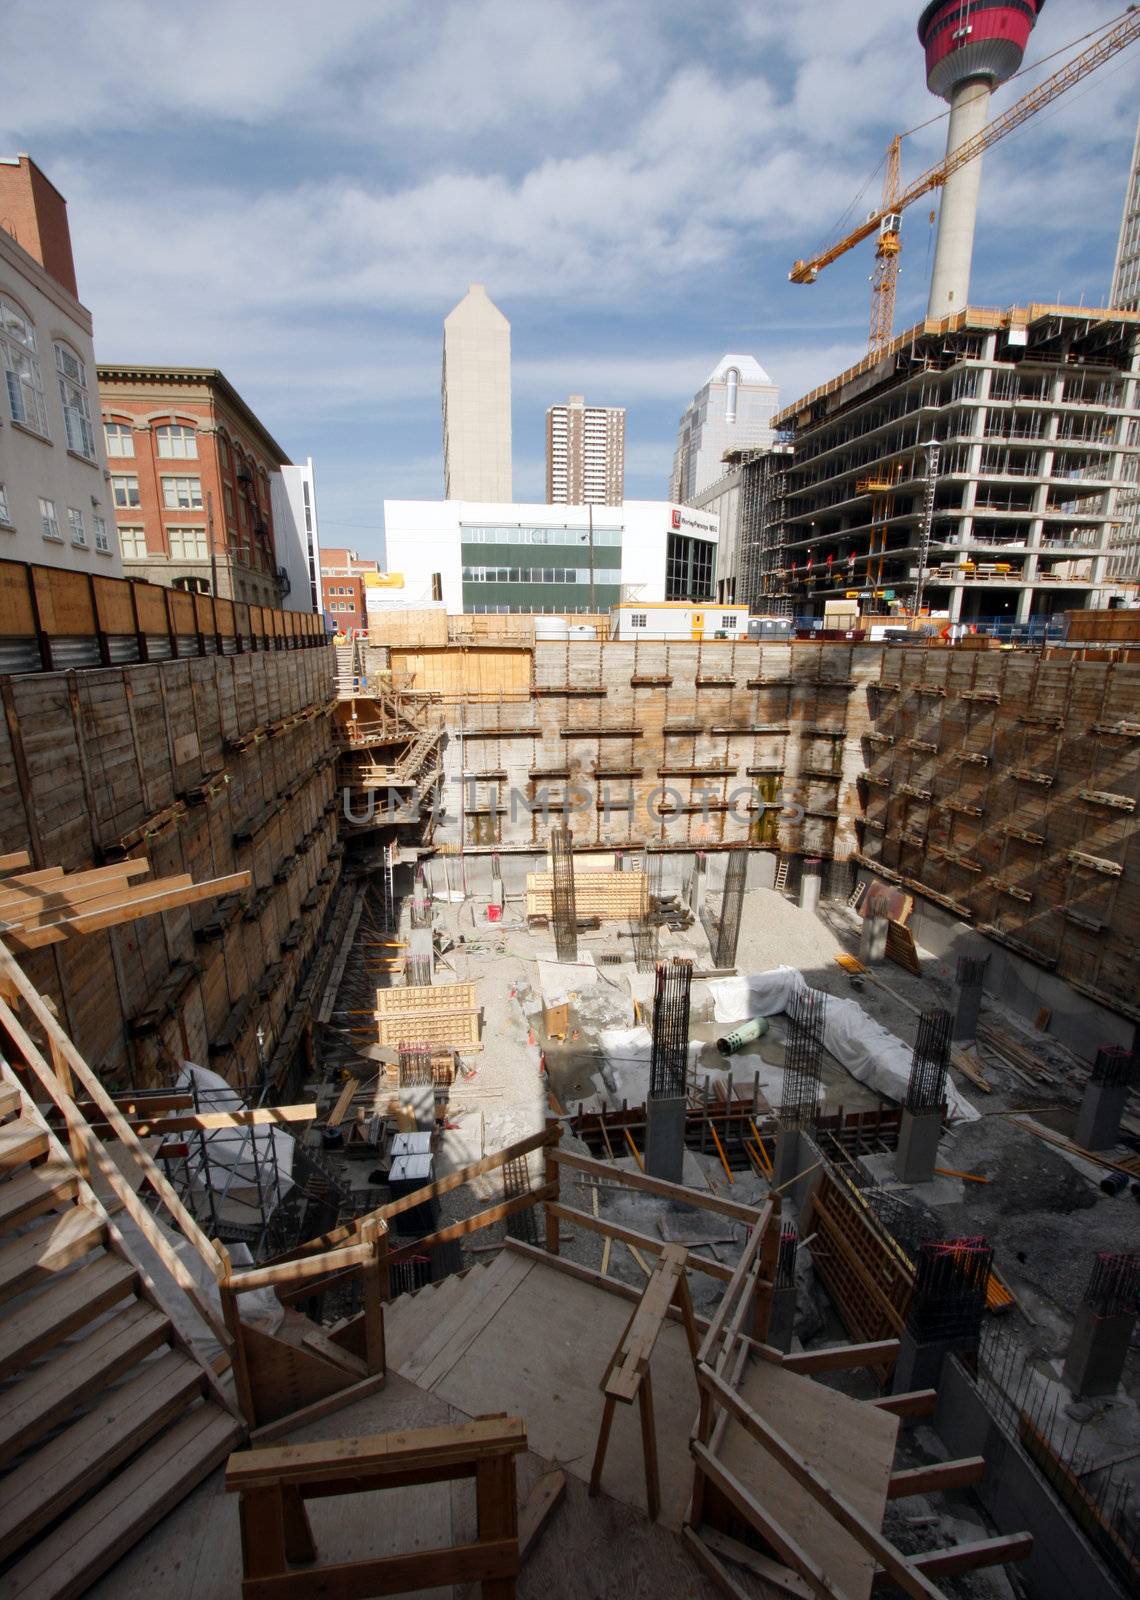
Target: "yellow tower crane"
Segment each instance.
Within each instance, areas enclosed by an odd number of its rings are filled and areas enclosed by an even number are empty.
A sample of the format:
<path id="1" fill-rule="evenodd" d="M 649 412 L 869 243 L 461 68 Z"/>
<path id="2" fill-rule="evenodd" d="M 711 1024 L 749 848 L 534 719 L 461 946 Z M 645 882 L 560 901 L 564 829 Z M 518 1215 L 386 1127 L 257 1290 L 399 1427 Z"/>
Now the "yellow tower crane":
<path id="1" fill-rule="evenodd" d="M 888 147 L 882 204 L 857 228 L 811 258 L 796 260 L 789 274 L 790 282 L 812 284 L 822 269 L 877 232 L 878 238 L 872 288 L 869 346 L 871 354 L 885 347 L 892 338 L 901 241 L 901 214 L 909 205 L 943 185 L 952 174 L 978 157 L 1140 37 L 1140 10 L 1135 6 L 1108 26 L 1089 46 L 953 152 L 902 190 L 901 185 L 901 136 L 896 136 Z"/>

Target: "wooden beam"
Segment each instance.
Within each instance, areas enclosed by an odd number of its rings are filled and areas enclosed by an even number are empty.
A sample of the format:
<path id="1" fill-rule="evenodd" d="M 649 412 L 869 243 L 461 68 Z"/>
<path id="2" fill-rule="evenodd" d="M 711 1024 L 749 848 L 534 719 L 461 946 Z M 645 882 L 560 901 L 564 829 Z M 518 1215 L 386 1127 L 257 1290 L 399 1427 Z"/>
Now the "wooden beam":
<path id="1" fill-rule="evenodd" d="M 782 1364 L 787 1370 L 806 1374 L 871 1366 L 896 1358 L 900 1341 L 891 1339 L 867 1343 L 840 1345 L 785 1355 Z"/>
<path id="2" fill-rule="evenodd" d="M 19 902 L 0 899 L 0 921 L 11 931 L 30 932 L 34 930 L 61 926 L 81 916 L 93 915 L 97 912 L 133 902 L 136 898 L 162 887 L 183 888 L 193 884 L 192 875 L 186 873 L 133 886 L 122 878 L 76 890 L 74 895 L 61 892 L 38 898 L 21 896 Z"/>
<path id="3" fill-rule="evenodd" d="M 705 1526 L 701 1529 L 700 1538 L 714 1553 L 734 1562 L 757 1575 L 767 1583 L 794 1597 L 794 1600 L 811 1600 L 812 1591 L 805 1581 L 790 1569 L 746 1545 L 713 1528 Z"/>
<path id="4" fill-rule="evenodd" d="M 895 1472 L 889 1479 L 887 1493 L 889 1499 L 932 1493 L 975 1484 L 983 1478 L 986 1470 L 985 1458 L 979 1457 L 965 1458 Z"/>
<path id="5" fill-rule="evenodd" d="M 751 1594 L 738 1583 L 716 1557 L 710 1543 L 708 1530 L 703 1530 L 700 1536 L 689 1525 L 682 1527 L 682 1539 L 691 1556 L 710 1579 L 731 1600 L 751 1600 Z M 806 1589 L 809 1598 L 812 1591 Z"/>
<path id="6" fill-rule="evenodd" d="M 175 879 L 158 880 L 141 886 L 139 892 L 100 909 L 90 909 L 81 914 L 36 927 L 5 929 L 0 921 L 0 929 L 21 948 L 32 949 L 63 940 L 72 933 L 88 933 L 189 904 L 239 891 L 250 886 L 250 872 L 240 872 L 200 883 L 182 882 L 186 875 L 180 875 Z M 172 882 L 178 886 L 162 888 Z"/>
<path id="7" fill-rule="evenodd" d="M 1025 1559 L 1032 1553 L 1033 1535 L 1023 1532 L 957 1545 L 912 1557 L 912 1564 L 930 1577 L 948 1577 L 987 1566 Z M 878 1589 L 894 1583 L 892 1578 L 880 1568 L 873 1577 L 873 1588 Z"/>
<path id="8" fill-rule="evenodd" d="M 368 1560 L 316 1566 L 309 1570 L 244 1578 L 241 1587 L 242 1600 L 312 1600 L 315 1595 L 337 1596 L 339 1600 L 358 1600 L 482 1581 L 485 1594 L 510 1594 L 518 1568 L 517 1539 L 502 1538 L 437 1549 L 421 1549 L 414 1552 Z"/>
<path id="9" fill-rule="evenodd" d="M 497 1417 L 410 1431 L 358 1436 L 284 1445 L 234 1453 L 227 1461 L 225 1488 L 228 1493 L 295 1482 L 306 1493 L 310 1486 L 362 1479 L 389 1480 L 395 1487 L 405 1475 L 457 1465 L 468 1465 L 503 1454 L 516 1454 L 527 1450 L 526 1424 L 522 1418 Z"/>
<path id="10" fill-rule="evenodd" d="M 255 1126 L 274 1126 L 316 1120 L 318 1109 L 315 1103 L 279 1107 L 262 1107 L 244 1110 L 161 1114 L 151 1118 L 142 1118 L 135 1114 L 130 1118 L 130 1126 L 138 1137 L 164 1136 L 169 1133 L 198 1132 Z M 107 1122 L 91 1121 L 92 1130 L 105 1138 L 114 1136 L 114 1131 Z"/>
<path id="11" fill-rule="evenodd" d="M 574 1277 L 603 1291 L 634 1302 L 640 1301 L 641 1291 L 619 1280 L 578 1264 L 564 1257 L 549 1254 L 542 1248 L 513 1238 L 503 1240 L 502 1248 L 525 1256 L 561 1273 Z M 683 1322 L 685 1317 L 679 1308 L 671 1306 L 666 1314 L 670 1319 Z M 694 1315 L 694 1326 L 703 1333 L 710 1326 L 707 1319 Z"/>
<path id="12" fill-rule="evenodd" d="M 705 1364 L 698 1368 L 698 1380 L 742 1426 L 815 1501 L 867 1551 L 879 1561 L 900 1589 L 914 1600 L 945 1600 L 938 1588 L 905 1557 L 806 1461 L 734 1390 Z"/>
<path id="13" fill-rule="evenodd" d="M 390 1251 L 389 1265 L 394 1265 L 437 1245 L 462 1238 L 537 1204 L 553 1199 L 557 1193 L 557 1184 L 548 1184 L 484 1210 L 438 1231 L 422 1239 L 413 1241 L 399 1249 Z"/>
<path id="14" fill-rule="evenodd" d="M 763 1214 L 762 1210 L 729 1200 L 715 1197 L 638 1172 L 618 1171 L 609 1163 L 559 1150 L 557 1157 L 558 1163 L 574 1170 L 612 1181 L 619 1177 L 622 1186 L 657 1195 L 663 1198 L 676 1200 L 687 1206 L 709 1210 L 745 1223 L 751 1228 L 759 1222 Z"/>
<path id="15" fill-rule="evenodd" d="M 547 1215 L 577 1224 L 589 1230 L 659 1255 L 666 1247 L 662 1240 L 575 1208 L 556 1203 L 547 1205 Z M 689 1249 L 686 1253 L 689 1267 L 725 1282 L 731 1282 L 733 1270 L 723 1264 L 698 1255 Z"/>
<path id="16" fill-rule="evenodd" d="M 770 1227 L 779 1214 L 780 1201 L 769 1199 L 759 1217 L 744 1251 L 735 1269 L 732 1281 L 723 1296 L 706 1333 L 699 1354 L 699 1361 L 707 1361 L 720 1340 L 733 1309 L 733 1303 L 738 1297 L 759 1255 Z M 734 1333 L 739 1323 L 733 1326 Z"/>
<path id="17" fill-rule="evenodd" d="M 760 1504 L 744 1485 L 699 1441 L 692 1440 L 690 1447 L 700 1473 L 707 1477 L 745 1520 L 775 1549 L 784 1562 L 798 1573 L 812 1592 L 822 1600 L 846 1600 L 844 1593 L 833 1583 L 812 1558 L 796 1541 Z"/>
<path id="18" fill-rule="evenodd" d="M 933 1389 L 910 1391 L 878 1398 L 867 1403 L 891 1414 L 901 1417 L 929 1416 L 935 1412 L 937 1404 L 937 1391 Z"/>
<path id="19" fill-rule="evenodd" d="M 30 855 L 24 851 L 15 851 L 0 856 L 0 872 L 9 872 L 32 865 Z"/>
<path id="20" fill-rule="evenodd" d="M 529 1551 L 538 1541 L 549 1520 L 565 1496 L 566 1488 L 566 1474 L 559 1470 L 554 1470 L 541 1476 L 532 1488 L 526 1504 L 520 1508 L 518 1523 L 518 1542 L 520 1563 L 525 1558 Z"/>
<path id="21" fill-rule="evenodd" d="M 60 869 L 50 869 L 28 874 L 19 874 L 0 883 L 0 914 L 8 918 L 12 911 L 27 908 L 34 912 L 79 905 L 123 887 L 129 879 L 147 876 L 151 869 L 147 859 L 128 859 L 105 867 L 67 874 Z"/>

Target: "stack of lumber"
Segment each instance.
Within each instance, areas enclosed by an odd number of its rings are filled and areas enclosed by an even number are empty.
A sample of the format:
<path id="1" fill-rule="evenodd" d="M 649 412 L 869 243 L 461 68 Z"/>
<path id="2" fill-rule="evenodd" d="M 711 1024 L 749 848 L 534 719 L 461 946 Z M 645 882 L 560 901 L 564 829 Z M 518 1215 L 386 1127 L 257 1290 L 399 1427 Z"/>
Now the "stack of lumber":
<path id="1" fill-rule="evenodd" d="M 646 875 L 635 872 L 576 872 L 574 876 L 575 907 L 578 919 L 641 921 L 648 908 L 648 888 Z M 553 874 L 548 872 L 527 874 L 526 912 L 528 917 L 551 917 L 553 913 Z"/>

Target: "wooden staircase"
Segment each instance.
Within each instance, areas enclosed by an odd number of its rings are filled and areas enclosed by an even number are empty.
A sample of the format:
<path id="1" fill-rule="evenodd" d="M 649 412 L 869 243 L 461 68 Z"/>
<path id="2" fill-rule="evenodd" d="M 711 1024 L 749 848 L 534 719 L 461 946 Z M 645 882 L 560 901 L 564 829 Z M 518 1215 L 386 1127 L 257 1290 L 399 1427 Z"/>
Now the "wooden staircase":
<path id="1" fill-rule="evenodd" d="M 78 1595 L 230 1453 L 244 1433 L 214 1379 L 177 1332 L 101 1204 L 8 1066 L 0 1060 L 0 1472 L 0 1600 L 63 1600 Z"/>

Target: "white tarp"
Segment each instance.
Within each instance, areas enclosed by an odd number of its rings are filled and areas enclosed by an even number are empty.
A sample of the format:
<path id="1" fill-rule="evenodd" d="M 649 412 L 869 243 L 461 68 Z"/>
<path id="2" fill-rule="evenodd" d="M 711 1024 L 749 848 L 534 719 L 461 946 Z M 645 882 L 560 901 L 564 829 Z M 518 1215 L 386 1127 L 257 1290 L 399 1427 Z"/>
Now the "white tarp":
<path id="1" fill-rule="evenodd" d="M 214 1189 L 227 1192 L 233 1188 L 260 1188 L 269 1208 L 275 1207 L 292 1186 L 294 1139 L 286 1130 L 271 1127 L 216 1129 L 205 1136 L 208 1149 L 208 1180 Z M 183 1092 L 197 1091 L 197 1104 L 202 1111 L 238 1111 L 248 1109 L 242 1096 L 219 1075 L 188 1060 L 183 1060 L 176 1088 Z M 206 1179 L 199 1166 L 200 1153 L 192 1143 L 191 1161 L 201 1179 Z"/>
<path id="2" fill-rule="evenodd" d="M 865 1012 L 857 1001 L 826 995 L 823 1045 L 859 1081 L 899 1102 L 905 1098 L 914 1051 Z M 770 1016 L 786 1011 L 794 995 L 809 988 L 801 973 L 793 967 L 781 966 L 759 974 L 710 981 L 717 1022 L 737 1024 L 756 1015 Z M 980 1115 L 948 1079 L 946 1097 L 950 1119 L 975 1120 Z"/>

